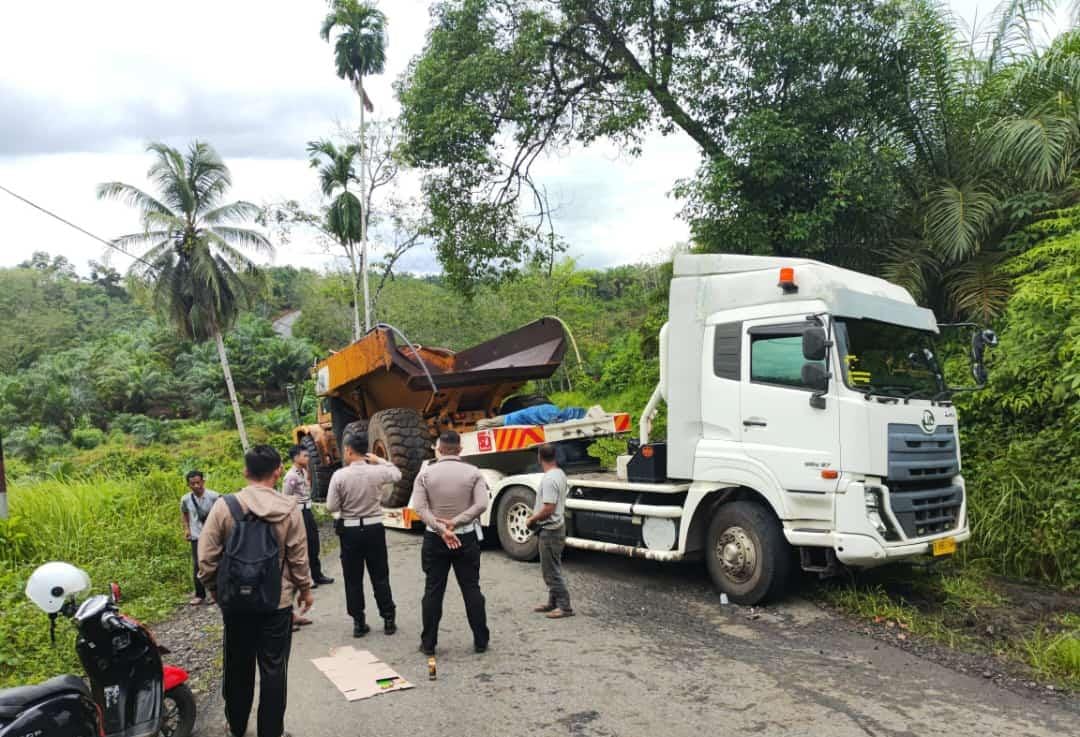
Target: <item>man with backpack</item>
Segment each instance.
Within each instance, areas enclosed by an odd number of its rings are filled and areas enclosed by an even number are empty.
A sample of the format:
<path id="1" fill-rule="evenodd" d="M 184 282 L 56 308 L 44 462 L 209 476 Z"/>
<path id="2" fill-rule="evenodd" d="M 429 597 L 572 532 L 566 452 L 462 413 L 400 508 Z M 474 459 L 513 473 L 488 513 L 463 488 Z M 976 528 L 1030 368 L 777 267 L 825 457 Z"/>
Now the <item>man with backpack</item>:
<path id="1" fill-rule="evenodd" d="M 198 540 L 204 524 L 215 502 L 221 496 L 213 491 L 206 489 L 203 471 L 193 470 L 187 473 L 185 478 L 189 492 L 182 497 L 180 504 L 181 516 L 186 540 L 190 542 L 192 557 L 194 585 L 193 598 L 188 602 L 192 605 L 202 605 L 207 600 L 207 593 L 198 576 Z M 213 603 L 212 597 L 208 603 Z"/>
<path id="2" fill-rule="evenodd" d="M 245 476 L 250 484 L 234 495 L 225 496 L 212 509 L 199 540 L 199 571 L 202 582 L 216 597 L 223 614 L 224 632 L 223 692 L 228 726 L 232 737 L 242 737 L 246 731 L 254 697 L 255 667 L 258 663 L 260 679 L 257 737 L 283 737 L 288 665 L 291 642 L 292 608 L 295 600 L 303 615 L 313 604 L 305 527 L 300 509 L 292 498 L 277 493 L 275 486 L 282 473 L 280 454 L 268 445 L 255 445 L 245 454 Z"/>

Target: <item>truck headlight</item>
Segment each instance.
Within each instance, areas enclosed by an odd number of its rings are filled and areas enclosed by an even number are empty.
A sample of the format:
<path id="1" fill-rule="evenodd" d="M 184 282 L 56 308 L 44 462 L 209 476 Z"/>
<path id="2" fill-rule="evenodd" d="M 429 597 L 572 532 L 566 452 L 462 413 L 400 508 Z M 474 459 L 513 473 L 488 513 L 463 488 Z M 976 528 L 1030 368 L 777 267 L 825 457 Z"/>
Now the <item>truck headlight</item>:
<path id="1" fill-rule="evenodd" d="M 864 491 L 864 496 L 866 513 L 868 520 L 882 538 L 889 540 L 894 538 L 889 527 L 885 522 L 882 513 L 881 489 L 877 487 L 866 487 Z"/>

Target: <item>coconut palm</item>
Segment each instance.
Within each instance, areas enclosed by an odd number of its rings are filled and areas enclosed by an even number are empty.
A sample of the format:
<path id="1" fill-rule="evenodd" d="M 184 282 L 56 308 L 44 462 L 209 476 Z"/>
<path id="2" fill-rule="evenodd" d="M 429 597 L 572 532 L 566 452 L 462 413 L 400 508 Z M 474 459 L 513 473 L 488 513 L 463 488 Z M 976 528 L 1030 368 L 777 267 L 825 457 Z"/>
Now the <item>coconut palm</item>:
<path id="1" fill-rule="evenodd" d="M 350 186 L 358 184 L 353 164 L 360 153 L 359 145 L 346 144 L 339 148 L 330 140 L 322 139 L 309 142 L 307 147 L 311 166 L 319 170 L 320 185 L 323 193 L 331 202 L 325 214 L 325 229 L 335 237 L 348 257 L 352 273 L 353 317 L 353 339 L 357 341 L 361 337 L 359 295 L 361 278 L 366 275 L 366 254 L 358 247 L 362 242 L 363 207 L 358 197 L 350 190 Z M 366 308 L 368 301 L 366 290 L 364 299 Z"/>
<path id="2" fill-rule="evenodd" d="M 363 86 L 364 77 L 384 72 L 386 56 L 386 17 L 373 3 L 354 0 L 332 0 L 330 13 L 324 18 L 320 31 L 321 37 L 328 43 L 336 29 L 337 34 L 334 42 L 335 64 L 338 76 L 352 84 L 361 100 L 360 123 L 360 181 L 366 189 L 366 128 L 365 111 L 371 112 L 373 108 Z M 364 297 L 365 329 L 371 329 L 371 315 L 368 279 L 367 214 L 370 210 L 370 196 L 362 190 L 365 214 L 360 223 L 361 265 Z"/>
<path id="3" fill-rule="evenodd" d="M 207 142 L 193 141 L 186 154 L 163 143 L 151 143 L 146 149 L 156 157 L 147 175 L 161 194 L 157 197 L 124 182 L 108 182 L 98 185 L 97 194 L 100 199 L 117 199 L 138 209 L 144 230 L 114 239 L 113 244 L 122 249 L 145 249 L 131 268 L 132 277 L 149 284 L 154 305 L 184 337 L 197 341 L 214 339 L 242 445 L 247 450 L 248 441 L 222 335 L 233 325 L 241 309 L 249 303 L 258 271 L 244 250 L 270 255 L 274 249 L 261 233 L 235 224 L 255 217 L 259 208 L 246 201 L 222 202 L 231 184 L 229 169 Z"/>

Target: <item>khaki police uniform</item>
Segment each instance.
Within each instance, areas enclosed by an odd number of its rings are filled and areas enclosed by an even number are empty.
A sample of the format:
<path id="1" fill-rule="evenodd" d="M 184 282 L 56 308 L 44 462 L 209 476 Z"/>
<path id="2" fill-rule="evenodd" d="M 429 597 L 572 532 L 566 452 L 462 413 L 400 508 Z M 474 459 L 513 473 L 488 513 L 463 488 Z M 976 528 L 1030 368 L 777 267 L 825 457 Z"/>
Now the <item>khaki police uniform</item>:
<path id="1" fill-rule="evenodd" d="M 422 567 L 426 577 L 422 608 L 423 629 L 420 644 L 425 651 L 433 651 L 436 646 L 448 576 L 452 567 L 463 596 L 468 621 L 473 633 L 476 649 L 485 649 L 491 636 L 487 626 L 485 600 L 479 586 L 480 556 L 479 518 L 488 505 L 488 488 L 478 469 L 455 456 L 447 456 L 427 465 L 418 475 L 414 484 L 413 505 L 427 526 L 422 547 Z M 461 544 L 460 548 L 451 551 L 442 538 L 445 528 L 438 519 L 449 520 Z"/>
<path id="2" fill-rule="evenodd" d="M 363 573 L 366 566 L 380 615 L 385 620 L 393 620 L 396 610 L 390 586 L 388 560 L 381 508 L 381 488 L 388 483 L 396 483 L 401 477 L 401 471 L 391 463 L 384 461 L 375 465 L 360 459 L 337 471 L 331 478 L 326 503 L 328 511 L 339 514 L 334 527 L 340 539 L 342 571 L 346 593 L 347 612 L 357 624 L 364 625 L 365 601 L 363 587 Z"/>

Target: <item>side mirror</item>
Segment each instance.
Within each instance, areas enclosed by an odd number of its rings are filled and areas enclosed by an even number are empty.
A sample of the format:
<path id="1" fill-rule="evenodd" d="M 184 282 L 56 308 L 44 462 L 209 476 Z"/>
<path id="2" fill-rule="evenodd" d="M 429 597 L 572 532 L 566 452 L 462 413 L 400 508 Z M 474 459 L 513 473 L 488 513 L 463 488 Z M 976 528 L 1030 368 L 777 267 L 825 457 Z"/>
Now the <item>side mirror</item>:
<path id="1" fill-rule="evenodd" d="M 820 327 L 810 327 L 805 329 L 802 335 L 802 350 L 805 361 L 821 361 L 825 359 L 829 342 L 824 328 Z"/>
<path id="2" fill-rule="evenodd" d="M 803 384 L 817 392 L 823 393 L 828 390 L 829 382 L 829 373 L 823 365 L 818 363 L 806 363 L 802 366 L 801 373 L 801 377 Z"/>
<path id="3" fill-rule="evenodd" d="M 998 339 L 995 332 L 989 329 L 983 329 L 975 332 L 972 338 L 971 359 L 973 377 L 978 387 L 982 387 L 987 383 L 988 375 L 984 362 L 985 348 L 998 346 Z"/>

